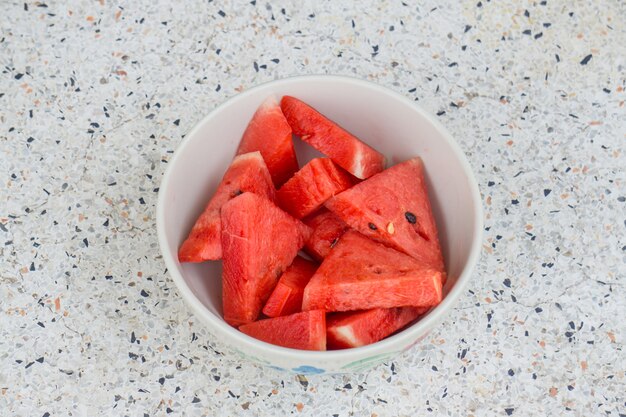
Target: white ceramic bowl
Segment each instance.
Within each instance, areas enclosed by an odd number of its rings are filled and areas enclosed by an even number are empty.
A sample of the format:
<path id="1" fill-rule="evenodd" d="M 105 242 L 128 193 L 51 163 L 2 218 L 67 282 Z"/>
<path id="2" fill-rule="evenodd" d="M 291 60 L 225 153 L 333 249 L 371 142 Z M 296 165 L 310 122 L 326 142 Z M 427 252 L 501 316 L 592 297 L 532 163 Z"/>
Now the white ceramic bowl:
<path id="1" fill-rule="evenodd" d="M 413 101 L 378 85 L 357 79 L 335 76 L 301 76 L 266 83 L 239 94 L 213 110 L 188 134 L 175 153 L 161 182 L 157 211 L 157 225 L 159 242 L 166 265 L 181 295 L 216 338 L 247 359 L 273 367 L 306 374 L 335 373 L 359 371 L 388 360 L 423 340 L 431 329 L 443 319 L 465 289 L 480 253 L 482 229 L 482 210 L 480 194 L 471 169 L 464 155 L 449 133 L 435 118 L 418 107 Z M 419 155 L 424 160 L 431 201 L 438 227 L 448 275 L 443 301 L 420 320 L 404 330 L 375 344 L 353 349 L 321 352 L 296 350 L 272 345 L 247 336 L 223 321 L 221 302 L 221 263 L 181 264 L 177 258 L 177 251 L 197 217 L 202 211 L 232 159 L 246 125 L 260 103 L 271 94 L 278 96 L 291 95 L 303 100 L 387 156 L 388 165 Z M 317 153 L 302 143 L 296 143 L 301 165 Z"/>

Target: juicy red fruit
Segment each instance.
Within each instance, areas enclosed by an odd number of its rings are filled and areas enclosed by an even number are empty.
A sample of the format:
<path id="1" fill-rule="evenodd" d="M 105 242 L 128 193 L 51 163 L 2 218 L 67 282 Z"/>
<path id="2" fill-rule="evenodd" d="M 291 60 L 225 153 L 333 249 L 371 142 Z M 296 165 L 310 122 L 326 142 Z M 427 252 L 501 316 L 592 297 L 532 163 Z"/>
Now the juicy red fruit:
<path id="1" fill-rule="evenodd" d="M 367 236 L 404 253 L 425 264 L 444 271 L 444 264 L 434 217 L 428 196 L 422 160 L 417 157 L 391 167 L 328 200 L 325 205 L 352 228 Z"/>
<path id="2" fill-rule="evenodd" d="M 275 97 L 269 97 L 260 105 L 248 125 L 242 137 L 237 154 L 241 154 L 259 150 L 266 163 L 275 186 L 278 188 L 298 170 L 298 164 L 292 139 L 292 130 L 285 118 Z"/>
<path id="3" fill-rule="evenodd" d="M 189 235 L 179 250 L 179 262 L 198 262 L 221 259 L 222 255 L 221 238 L 221 227 L 220 210 L 225 203 L 243 192 L 252 192 L 274 201 L 275 192 L 267 167 L 259 151 L 236 156 L 226 172 L 215 193 L 194 225 Z"/>
<path id="4" fill-rule="evenodd" d="M 294 133 L 313 147 L 331 158 L 333 161 L 359 179 L 365 179 L 383 170 L 385 163 L 384 156 L 332 121 L 305 103 L 291 96 L 284 96 L 281 101 L 281 109 Z"/>
<path id="5" fill-rule="evenodd" d="M 317 268 L 316 264 L 297 255 L 293 262 L 285 271 L 282 275 L 267 301 L 263 309 L 263 313 L 269 317 L 274 317 L 283 316 L 299 312 L 301 311 L 304 289 Z"/>
<path id="6" fill-rule="evenodd" d="M 303 220 L 312 230 L 311 236 L 305 245 L 305 251 L 314 258 L 319 261 L 323 260 L 336 244 L 341 236 L 349 229 L 349 226 L 333 213 L 322 207 L 319 211 Z"/>
<path id="7" fill-rule="evenodd" d="M 236 326 L 256 320 L 263 305 L 269 297 L 281 274 L 291 264 L 297 253 L 312 233 L 308 227 L 277 207 L 270 201 L 251 193 L 244 193 L 223 205 L 221 214 L 222 226 L 221 238 L 223 253 L 223 268 L 222 281 L 224 318 L 229 324 Z"/>
<path id="8" fill-rule="evenodd" d="M 330 314 L 327 318 L 327 343 L 328 349 L 341 349 L 358 347 L 374 343 L 392 334 L 428 311 L 427 307 L 399 307 L 395 308 L 376 308 L 371 310 L 337 313 Z"/>
<path id="9" fill-rule="evenodd" d="M 289 348 L 305 350 L 316 350 L 321 351 L 326 350 L 326 325 L 325 312 L 320 310 L 296 313 L 291 315 L 262 320 L 240 326 L 239 330 L 248 335 L 257 339 L 273 344 Z"/>
<path id="10" fill-rule="evenodd" d="M 380 307 L 387 308 L 406 306 L 432 307 L 442 300 L 441 271 L 426 266 L 422 263 L 402 253 L 374 241 L 355 231 L 348 231 L 340 239 L 336 246 L 331 250 L 305 288 L 302 310 L 322 309 L 328 312 L 339 311 L 362 310 Z"/>
<path id="11" fill-rule="evenodd" d="M 320 207 L 323 203 L 336 194 L 341 192 L 352 186 L 353 180 L 351 176 L 342 169 L 336 166 L 333 161 L 327 158 L 317 158 L 310 161 L 291 178 L 277 191 L 276 196 L 277 204 L 282 208 L 297 218 L 301 218 L 311 213 Z"/>

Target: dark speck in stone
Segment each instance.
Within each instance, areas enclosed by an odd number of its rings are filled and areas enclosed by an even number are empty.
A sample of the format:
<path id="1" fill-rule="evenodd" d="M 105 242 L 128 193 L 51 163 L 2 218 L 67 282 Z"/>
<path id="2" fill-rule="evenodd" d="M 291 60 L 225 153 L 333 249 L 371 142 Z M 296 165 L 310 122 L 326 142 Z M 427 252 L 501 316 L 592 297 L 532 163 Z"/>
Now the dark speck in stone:
<path id="1" fill-rule="evenodd" d="M 525 17 L 529 18 L 530 16 L 530 14 L 528 10 L 525 10 L 524 15 Z"/>
<path id="2" fill-rule="evenodd" d="M 483 4 L 481 4 L 483 3 L 479 1 L 476 5 L 476 7 L 481 8 Z"/>
<path id="3" fill-rule="evenodd" d="M 543 192 L 544 193 L 544 197 L 546 197 L 550 194 L 552 190 L 550 189 L 544 189 Z"/>
<path id="4" fill-rule="evenodd" d="M 14 76 L 14 77 L 16 80 L 20 80 L 23 76 L 25 74 L 21 73 L 19 73 Z"/>
<path id="5" fill-rule="evenodd" d="M 569 391 L 572 391 L 574 388 L 574 386 L 570 385 L 567 386 L 567 387 Z"/>
<path id="6" fill-rule="evenodd" d="M 466 33 L 473 27 L 470 25 L 466 25 L 464 31 L 464 33 Z"/>
<path id="7" fill-rule="evenodd" d="M 503 282 L 504 285 L 508 288 L 510 288 L 511 284 L 511 282 L 509 278 L 506 278 Z"/>
<path id="8" fill-rule="evenodd" d="M 160 377 L 158 380 L 158 382 L 162 385 L 164 384 L 165 380 L 165 378 L 164 377 Z"/>
<path id="9" fill-rule="evenodd" d="M 536 313 L 540 313 L 544 310 L 540 307 L 536 307 L 535 310 Z"/>
<path id="10" fill-rule="evenodd" d="M 524 35 L 531 35 L 531 30 L 529 29 L 525 30 L 522 32 Z"/>
<path id="11" fill-rule="evenodd" d="M 515 374 L 515 372 L 511 369 L 508 370 L 508 375 L 510 376 L 514 376 Z"/>
<path id="12" fill-rule="evenodd" d="M 543 35 L 543 33 L 541 32 L 539 33 L 534 36 L 534 39 L 538 39 L 542 37 Z"/>
<path id="13" fill-rule="evenodd" d="M 442 110 L 438 111 L 436 114 L 439 116 L 441 116 L 445 114 L 446 112 Z"/>
<path id="14" fill-rule="evenodd" d="M 592 54 L 589 54 L 580 61 L 580 64 L 583 65 L 587 65 L 591 59 L 592 58 Z"/>
<path id="15" fill-rule="evenodd" d="M 512 201 L 511 199 L 511 204 L 515 205 L 519 204 L 519 201 L 517 199 L 513 199 Z"/>
<path id="16" fill-rule="evenodd" d="M 29 270 L 31 271 L 35 271 L 35 267 L 34 262 L 31 262 L 31 264 Z"/>
<path id="17" fill-rule="evenodd" d="M 490 187 L 496 184 L 494 183 L 496 182 L 491 181 L 489 181 L 487 185 Z"/>
<path id="18" fill-rule="evenodd" d="M 218 13 L 221 17 L 225 17 L 226 15 L 227 14 L 223 11 L 222 10 L 218 11 Z"/>
<path id="19" fill-rule="evenodd" d="M 543 27 L 548 28 L 551 26 L 551 23 L 547 22 L 545 23 L 543 23 Z"/>
<path id="20" fill-rule="evenodd" d="M 433 371 L 438 371 L 438 368 L 437 367 L 433 365 L 431 368 Z"/>
<path id="21" fill-rule="evenodd" d="M 140 293 L 141 296 L 143 297 L 147 297 L 149 296 L 149 292 L 148 294 L 145 290 L 142 289 Z"/>
<path id="22" fill-rule="evenodd" d="M 514 408 L 505 408 L 505 411 L 508 416 L 512 415 L 514 411 Z"/>
<path id="23" fill-rule="evenodd" d="M 50 413 L 49 412 L 45 412 L 42 416 L 43 417 L 50 417 Z"/>
<path id="24" fill-rule="evenodd" d="M 89 244 L 88 240 L 86 237 L 85 239 L 84 237 L 83 242 L 86 248 L 87 246 L 88 248 Z"/>
<path id="25" fill-rule="evenodd" d="M 194 397 L 192 400 L 192 403 L 199 403 L 201 401 L 198 397 Z"/>
<path id="26" fill-rule="evenodd" d="M 611 92 L 611 90 L 606 88 L 603 88 L 603 91 L 608 94 L 612 93 Z"/>
<path id="27" fill-rule="evenodd" d="M 169 414 L 173 412 L 173 410 L 171 408 L 167 407 L 166 409 L 166 413 Z"/>
<path id="28" fill-rule="evenodd" d="M 180 119 L 176 119 L 173 123 L 177 126 L 179 126 L 180 122 Z"/>
<path id="29" fill-rule="evenodd" d="M 618 197 L 617 196 L 617 200 L 620 202 L 626 202 L 626 197 L 622 196 Z"/>

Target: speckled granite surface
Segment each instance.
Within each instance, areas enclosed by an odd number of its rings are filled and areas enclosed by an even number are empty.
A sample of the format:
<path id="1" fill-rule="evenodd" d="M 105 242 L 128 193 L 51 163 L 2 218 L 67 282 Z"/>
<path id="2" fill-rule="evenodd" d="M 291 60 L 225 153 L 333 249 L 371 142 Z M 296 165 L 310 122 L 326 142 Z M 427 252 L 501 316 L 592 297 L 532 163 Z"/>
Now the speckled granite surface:
<path id="1" fill-rule="evenodd" d="M 22 416 L 298 415 L 341 416 L 626 415 L 625 293 L 626 255 L 626 3 L 616 0 L 595 2 L 535 1 L 520 5 L 512 1 L 432 2 L 362 1 L 355 12 L 333 2 L 191 2 L 176 7 L 165 1 L 2 2 L 0 21 L 0 319 L 0 414 Z M 484 198 L 485 216 L 484 252 L 473 282 L 455 310 L 426 342 L 396 360 L 355 376 L 300 377 L 283 374 L 233 359 L 218 340 L 213 340 L 180 300 L 160 258 L 155 233 L 154 210 L 160 178 L 174 149 L 197 121 L 223 100 L 263 81 L 304 73 L 346 74 L 372 80 L 414 99 L 440 118 L 458 140 L 475 169 Z"/>

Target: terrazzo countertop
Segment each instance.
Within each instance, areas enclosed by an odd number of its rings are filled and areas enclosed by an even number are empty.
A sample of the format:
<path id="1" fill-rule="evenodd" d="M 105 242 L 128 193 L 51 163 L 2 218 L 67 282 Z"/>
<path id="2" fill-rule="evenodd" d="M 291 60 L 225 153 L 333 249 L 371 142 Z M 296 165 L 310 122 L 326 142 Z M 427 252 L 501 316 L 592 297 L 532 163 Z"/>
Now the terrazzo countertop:
<path id="1" fill-rule="evenodd" d="M 470 1 L 361 1 L 356 12 L 334 2 L 195 1 L 176 6 L 167 1 L 2 2 L 0 25 L 0 369 L 0 416 L 312 415 L 317 416 L 527 415 L 622 416 L 626 414 L 625 294 L 626 253 L 626 4 L 622 1 Z M 360 374 L 318 377 L 290 375 L 242 361 L 211 336 L 178 296 L 159 253 L 155 228 L 155 206 L 160 179 L 176 147 L 194 124 L 225 99 L 260 83 L 294 74 L 343 74 L 371 80 L 411 98 L 440 119 L 458 141 L 475 170 L 484 201 L 485 221 L 482 257 L 468 289 L 452 313 L 424 342 L 395 360 Z"/>

